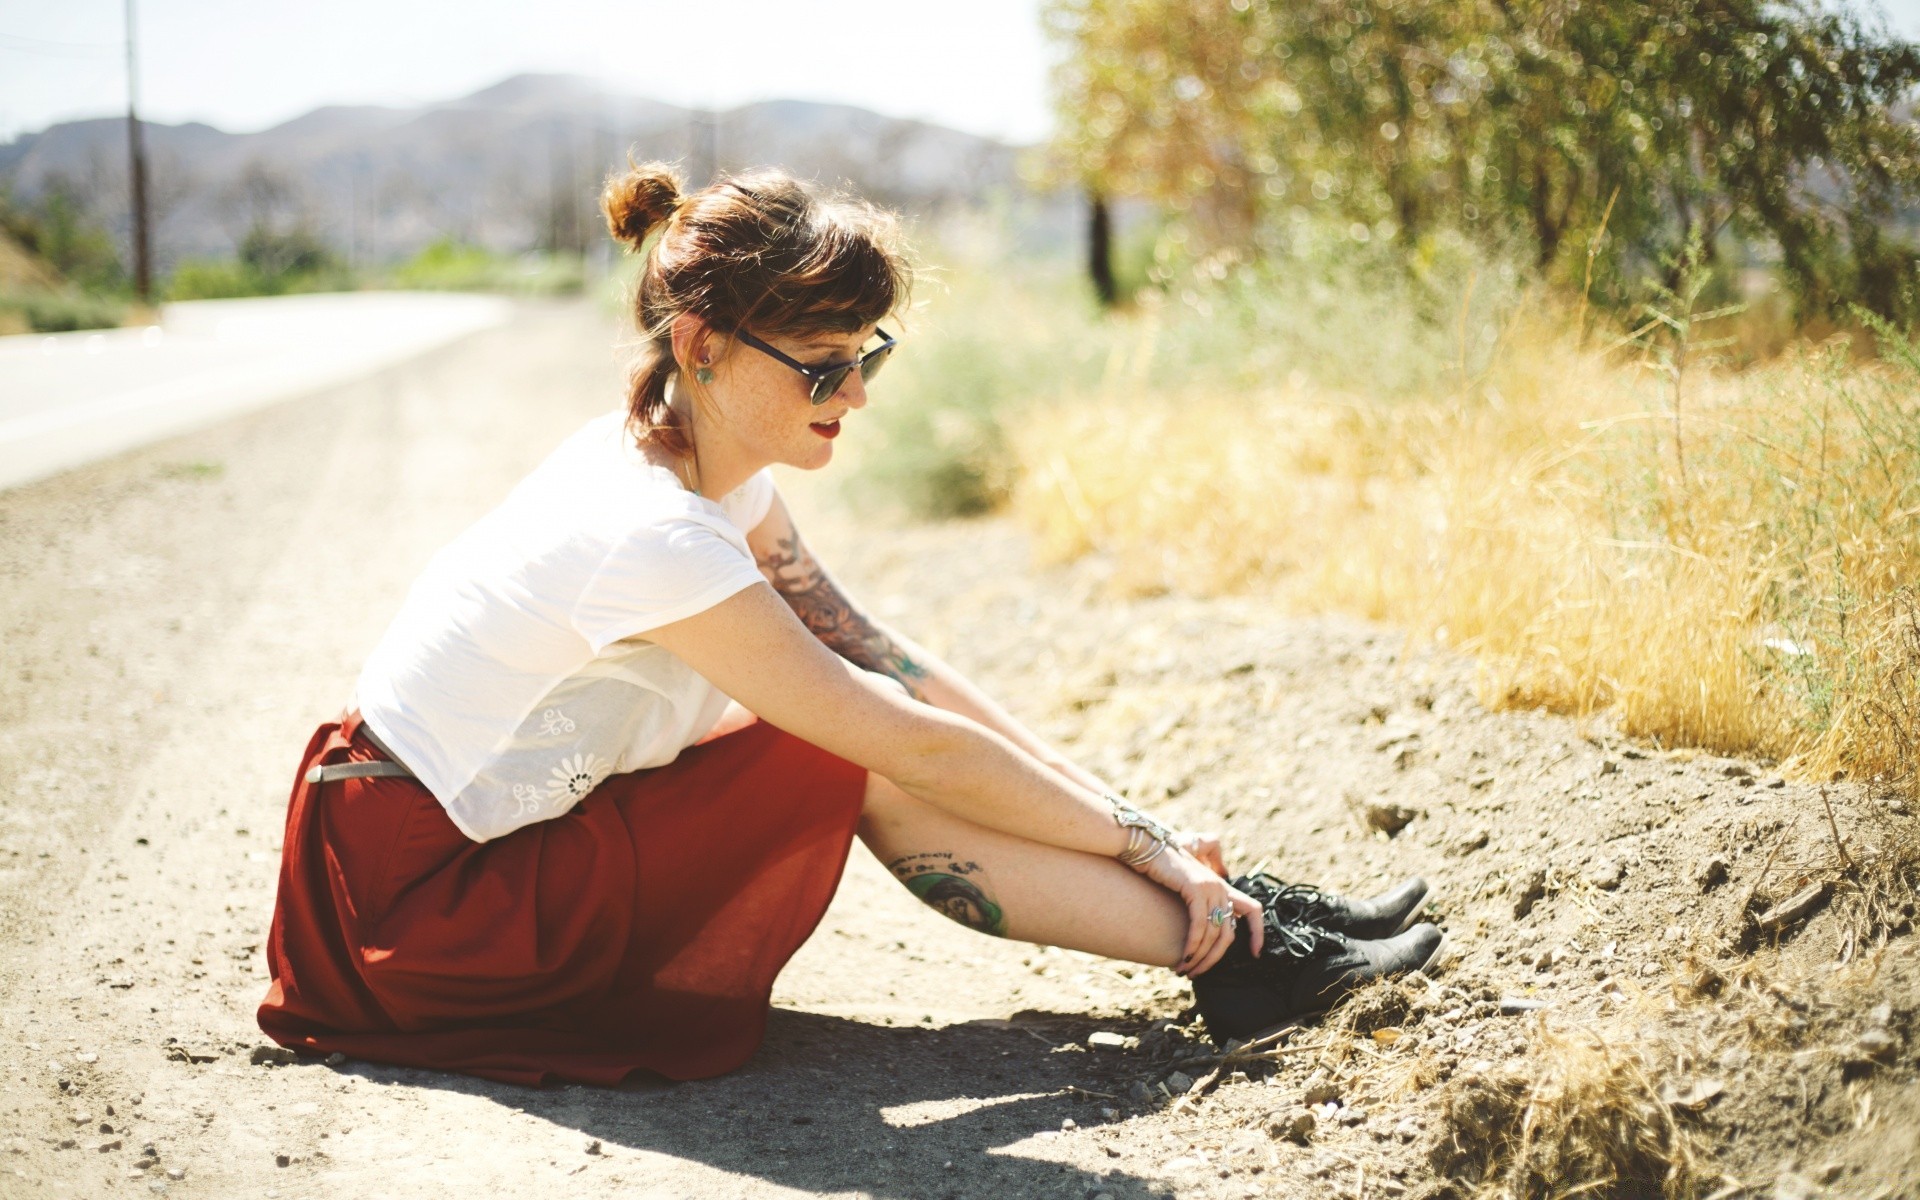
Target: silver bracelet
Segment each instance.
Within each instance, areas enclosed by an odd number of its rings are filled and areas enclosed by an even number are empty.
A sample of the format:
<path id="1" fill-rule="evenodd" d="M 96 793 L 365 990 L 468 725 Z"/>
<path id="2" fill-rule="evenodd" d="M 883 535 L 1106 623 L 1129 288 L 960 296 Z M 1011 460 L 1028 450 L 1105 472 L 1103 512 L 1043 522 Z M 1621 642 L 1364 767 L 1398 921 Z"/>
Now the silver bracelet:
<path id="1" fill-rule="evenodd" d="M 1104 796 L 1113 812 L 1117 824 L 1129 831 L 1129 843 L 1116 857 L 1121 862 L 1136 869 L 1145 866 L 1165 851 L 1176 835 L 1164 825 L 1115 796 L 1109 794 Z"/>

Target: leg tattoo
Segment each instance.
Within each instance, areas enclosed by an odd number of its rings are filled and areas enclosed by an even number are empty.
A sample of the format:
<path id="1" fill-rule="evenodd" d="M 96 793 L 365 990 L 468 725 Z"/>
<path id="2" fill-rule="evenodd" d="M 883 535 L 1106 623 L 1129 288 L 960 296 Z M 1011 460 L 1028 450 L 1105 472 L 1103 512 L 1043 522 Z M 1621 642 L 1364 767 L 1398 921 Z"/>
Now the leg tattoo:
<path id="1" fill-rule="evenodd" d="M 985 870 L 973 861 L 959 861 L 950 851 L 903 856 L 888 864 L 890 871 L 922 901 L 956 922 L 975 930 L 995 936 L 1006 936 L 1003 910 L 984 891 Z"/>

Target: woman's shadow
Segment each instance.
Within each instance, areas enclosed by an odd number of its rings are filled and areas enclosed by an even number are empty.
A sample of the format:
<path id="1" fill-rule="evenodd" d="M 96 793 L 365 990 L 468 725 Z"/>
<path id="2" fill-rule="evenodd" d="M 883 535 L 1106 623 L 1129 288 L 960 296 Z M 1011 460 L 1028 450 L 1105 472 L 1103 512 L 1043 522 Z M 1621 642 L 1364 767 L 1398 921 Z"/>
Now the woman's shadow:
<path id="1" fill-rule="evenodd" d="M 601 1142 L 602 1179 L 620 1172 L 620 1150 L 641 1151 L 694 1161 L 724 1172 L 794 1189 L 915 1200 L 1057 1196 L 1082 1200 L 1105 1193 L 1117 1200 L 1170 1195 L 1164 1189 L 1116 1168 L 1087 1169 L 1049 1160 L 1118 1154 L 1049 1139 L 1100 1139 L 1101 1108 L 1134 1108 L 1118 1097 L 1150 1068 L 1145 1061 L 1084 1050 L 1087 1035 L 1100 1028 L 1135 1033 L 1138 1022 L 1095 1021 L 1082 1015 L 1024 1013 L 1009 1021 L 978 1021 L 938 1028 L 881 1026 L 839 1017 L 775 1009 L 763 1048 L 745 1068 L 721 1078 L 685 1083 L 636 1078 L 616 1090 L 576 1086 L 536 1089 L 430 1072 L 361 1064 L 355 1070 L 369 1078 L 480 1095 L 556 1124 L 579 1129 L 585 1143 Z M 1032 1152 L 1006 1149 L 1038 1134 L 1047 1135 Z"/>

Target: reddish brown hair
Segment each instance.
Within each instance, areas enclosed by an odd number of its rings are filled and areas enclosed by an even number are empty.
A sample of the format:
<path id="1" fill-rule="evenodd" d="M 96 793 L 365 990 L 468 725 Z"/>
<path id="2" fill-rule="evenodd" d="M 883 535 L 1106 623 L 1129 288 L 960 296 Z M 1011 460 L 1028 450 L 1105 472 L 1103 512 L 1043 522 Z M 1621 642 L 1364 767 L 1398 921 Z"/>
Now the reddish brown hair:
<path id="1" fill-rule="evenodd" d="M 635 321 L 643 342 L 629 373 L 629 428 L 680 456 L 691 452 L 689 435 L 667 403 L 668 384 L 681 367 L 672 354 L 672 325 L 679 315 L 692 312 L 723 336 L 744 329 L 757 335 L 805 336 L 824 331 L 850 331 L 878 321 L 905 304 L 912 277 L 894 216 L 849 197 L 821 197 L 782 171 L 766 170 L 725 178 L 693 194 L 683 194 L 680 176 L 665 163 L 647 163 L 608 179 L 601 200 L 611 234 L 644 258 L 635 293 Z"/>

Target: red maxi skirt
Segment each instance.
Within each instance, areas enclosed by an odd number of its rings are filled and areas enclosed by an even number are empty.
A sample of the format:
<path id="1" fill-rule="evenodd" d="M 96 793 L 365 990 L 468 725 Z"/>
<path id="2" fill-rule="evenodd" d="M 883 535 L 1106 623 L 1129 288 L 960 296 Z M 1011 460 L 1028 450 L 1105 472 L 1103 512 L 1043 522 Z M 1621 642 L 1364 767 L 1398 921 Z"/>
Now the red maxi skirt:
<path id="1" fill-rule="evenodd" d="M 667 766 L 609 778 L 567 813 L 480 844 L 460 833 L 428 789 L 409 777 L 306 782 L 311 765 L 384 759 L 359 731 L 357 714 L 319 728 L 310 743 L 290 797 L 276 907 L 266 952 L 272 983 L 257 1015 L 261 1028 L 278 1043 L 305 1052 L 456 1071 L 523 1085 L 559 1080 L 611 1086 L 639 1069 L 681 1080 L 719 1075 L 745 1063 L 763 1038 L 773 979 L 821 920 L 843 870 L 864 795 L 865 770 L 762 722 L 689 749 Z"/>

